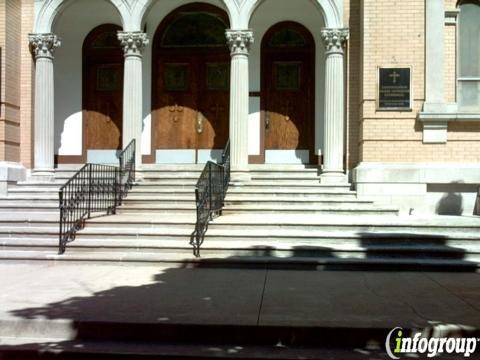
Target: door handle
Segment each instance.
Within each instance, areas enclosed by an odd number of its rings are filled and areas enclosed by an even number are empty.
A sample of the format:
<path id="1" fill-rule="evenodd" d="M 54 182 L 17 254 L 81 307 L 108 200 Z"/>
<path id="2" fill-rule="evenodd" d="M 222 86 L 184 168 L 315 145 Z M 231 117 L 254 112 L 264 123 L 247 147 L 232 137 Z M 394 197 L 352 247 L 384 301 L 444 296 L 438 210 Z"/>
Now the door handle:
<path id="1" fill-rule="evenodd" d="M 270 126 L 270 114 L 267 112 L 265 116 L 265 129 L 267 129 L 268 130 Z"/>
<path id="2" fill-rule="evenodd" d="M 203 115 L 199 110 L 197 113 L 196 126 L 196 130 L 198 134 L 202 134 L 204 130 L 204 121 L 205 119 Z"/>

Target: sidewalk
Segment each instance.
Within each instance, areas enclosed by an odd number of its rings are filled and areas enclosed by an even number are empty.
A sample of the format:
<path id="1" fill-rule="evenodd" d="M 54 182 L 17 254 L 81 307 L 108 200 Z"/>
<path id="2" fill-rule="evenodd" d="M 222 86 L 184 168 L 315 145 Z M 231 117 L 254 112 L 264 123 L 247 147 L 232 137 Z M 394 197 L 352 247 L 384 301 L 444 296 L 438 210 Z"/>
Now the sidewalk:
<path id="1" fill-rule="evenodd" d="M 76 264 L 26 264 L 2 263 L 0 267 L 0 345 L 15 345 L 49 341 L 73 341 L 79 338 L 81 323 L 105 323 L 131 326 L 160 325 L 232 326 L 251 328 L 292 328 L 343 329 L 376 329 L 382 333 L 398 326 L 409 329 L 424 329 L 442 325 L 474 331 L 480 329 L 480 278 L 478 273 L 382 272 L 312 271 L 288 270 L 246 269 L 178 268 L 173 267 Z"/>

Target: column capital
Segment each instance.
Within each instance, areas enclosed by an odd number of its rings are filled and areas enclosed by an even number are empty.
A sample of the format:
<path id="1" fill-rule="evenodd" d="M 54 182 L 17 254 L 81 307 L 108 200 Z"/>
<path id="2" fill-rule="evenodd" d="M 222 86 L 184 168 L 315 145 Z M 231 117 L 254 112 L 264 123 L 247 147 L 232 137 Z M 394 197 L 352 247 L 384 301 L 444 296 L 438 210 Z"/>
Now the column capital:
<path id="1" fill-rule="evenodd" d="M 345 28 L 325 28 L 321 30 L 321 36 L 325 46 L 327 54 L 334 54 L 336 53 L 343 54 L 343 48 L 346 42 L 349 38 L 349 29 Z"/>
<path id="2" fill-rule="evenodd" d="M 118 39 L 123 47 L 125 57 L 134 56 L 141 57 L 145 46 L 149 44 L 149 40 L 146 33 L 140 31 L 128 32 L 119 31 L 117 35 Z"/>
<path id="3" fill-rule="evenodd" d="M 55 34 L 51 33 L 33 33 L 28 35 L 29 39 L 30 49 L 31 53 L 35 56 L 35 59 L 44 58 L 53 59 L 56 48 L 61 47 L 61 40 Z"/>
<path id="4" fill-rule="evenodd" d="M 240 55 L 249 55 L 250 48 L 254 41 L 253 31 L 249 30 L 226 30 L 226 34 L 227 42 L 231 52 L 231 56 Z"/>

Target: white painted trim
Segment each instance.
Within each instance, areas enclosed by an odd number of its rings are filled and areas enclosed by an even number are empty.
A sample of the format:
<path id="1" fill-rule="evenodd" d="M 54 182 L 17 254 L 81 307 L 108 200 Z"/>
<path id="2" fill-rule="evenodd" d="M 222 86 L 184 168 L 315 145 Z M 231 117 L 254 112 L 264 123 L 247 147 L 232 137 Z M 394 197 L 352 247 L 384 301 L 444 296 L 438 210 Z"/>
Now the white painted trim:
<path id="1" fill-rule="evenodd" d="M 265 163 L 268 164 L 309 164 L 309 158 L 310 150 L 265 150 Z"/>
<path id="2" fill-rule="evenodd" d="M 192 164 L 196 163 L 196 150 L 192 149 L 167 149 L 163 150 L 155 150 L 156 158 L 156 164 Z"/>
<path id="3" fill-rule="evenodd" d="M 119 155 L 121 151 L 119 150 L 111 149 L 99 150 L 95 149 L 95 150 L 91 149 L 87 150 L 87 162 L 89 163 L 104 164 L 117 164 L 119 160 Z"/>

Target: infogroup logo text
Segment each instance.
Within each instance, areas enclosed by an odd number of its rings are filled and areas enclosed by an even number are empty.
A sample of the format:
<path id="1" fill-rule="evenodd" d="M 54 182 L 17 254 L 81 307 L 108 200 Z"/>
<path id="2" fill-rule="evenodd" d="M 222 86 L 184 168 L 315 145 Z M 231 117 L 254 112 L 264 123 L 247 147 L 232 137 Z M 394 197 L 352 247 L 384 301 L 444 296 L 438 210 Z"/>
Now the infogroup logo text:
<path id="1" fill-rule="evenodd" d="M 474 338 L 449 338 L 445 337 L 439 338 L 423 338 L 421 333 L 417 333 L 411 337 L 404 337 L 404 333 L 402 328 L 398 327 L 390 331 L 386 339 L 385 345 L 387 353 L 391 359 L 398 360 L 402 354 L 427 354 L 427 358 L 432 358 L 440 354 L 460 354 L 467 358 L 469 358 L 476 350 L 480 339 Z M 391 343 L 393 337 L 393 350 Z"/>

